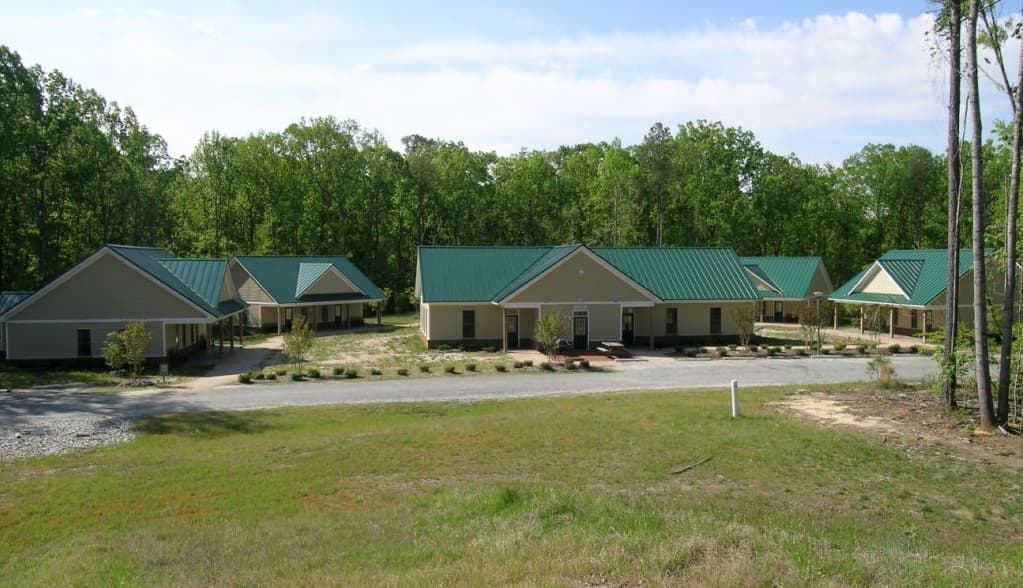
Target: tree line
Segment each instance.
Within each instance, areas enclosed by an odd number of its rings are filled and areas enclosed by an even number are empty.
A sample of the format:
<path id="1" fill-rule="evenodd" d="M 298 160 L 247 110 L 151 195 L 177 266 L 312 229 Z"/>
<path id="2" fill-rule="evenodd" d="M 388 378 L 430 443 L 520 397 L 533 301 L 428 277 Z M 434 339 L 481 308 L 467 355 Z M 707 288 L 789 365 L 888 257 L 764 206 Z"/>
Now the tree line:
<path id="1" fill-rule="evenodd" d="M 740 255 L 821 255 L 837 284 L 891 248 L 944 248 L 947 235 L 947 156 L 915 145 L 868 144 L 838 165 L 810 163 L 766 150 L 751 131 L 711 121 L 691 121 L 671 127 L 656 122 L 638 145 L 623 145 L 620 139 L 503 155 L 469 148 L 459 141 L 409 135 L 397 151 L 379 133 L 333 117 L 303 119 L 282 130 L 233 138 L 210 130 L 187 157 L 172 159 L 162 138 L 139 122 L 133 112 L 56 72 L 25 66 L 16 52 L 0 46 L 0 289 L 33 289 L 107 242 L 164 247 L 181 256 L 228 256 L 238 254 L 346 254 L 378 284 L 397 293 L 413 286 L 417 245 L 539 245 L 573 243 L 620 246 L 733 246 Z M 986 217 L 992 245 L 1001 244 L 1012 147 L 1007 124 L 982 142 Z M 971 175 L 967 164 L 963 186 L 968 199 Z M 959 222 L 967 227 L 972 215 L 966 209 Z M 406 297 L 396 296 L 392 304 L 405 304 Z"/>

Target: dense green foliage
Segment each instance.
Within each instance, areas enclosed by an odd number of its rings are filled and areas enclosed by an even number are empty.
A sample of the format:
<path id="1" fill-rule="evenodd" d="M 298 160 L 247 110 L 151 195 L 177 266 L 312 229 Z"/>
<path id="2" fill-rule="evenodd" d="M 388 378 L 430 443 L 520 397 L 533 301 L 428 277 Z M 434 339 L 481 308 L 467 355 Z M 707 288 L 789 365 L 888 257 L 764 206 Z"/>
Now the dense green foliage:
<path id="1" fill-rule="evenodd" d="M 687 122 L 673 129 L 656 123 L 640 145 L 625 146 L 618 141 L 566 146 L 550 151 L 526 150 L 507 156 L 472 150 L 460 142 L 413 136 L 403 138 L 403 151 L 394 151 L 380 134 L 331 117 L 302 120 L 282 130 L 235 138 L 207 132 L 189 157 L 172 161 L 161 138 L 141 125 L 130 108 L 122 108 L 57 73 L 24 66 L 16 53 L 0 48 L 0 288 L 35 288 L 106 242 L 162 246 L 179 255 L 285 254 L 326 253 L 347 255 L 379 285 L 399 294 L 407 291 L 414 279 L 415 249 L 418 244 L 523 245 L 582 243 L 593 245 L 657 245 L 663 216 L 663 245 L 729 245 L 745 255 L 822 255 L 836 284 L 888 248 L 945 247 L 945 157 L 921 147 L 869 144 L 838 166 L 812 164 L 766 151 L 751 132 L 708 121 Z M 985 147 L 992 245 L 998 245 L 1009 155 L 1002 128 Z M 407 306 L 404 293 L 391 302 Z"/>

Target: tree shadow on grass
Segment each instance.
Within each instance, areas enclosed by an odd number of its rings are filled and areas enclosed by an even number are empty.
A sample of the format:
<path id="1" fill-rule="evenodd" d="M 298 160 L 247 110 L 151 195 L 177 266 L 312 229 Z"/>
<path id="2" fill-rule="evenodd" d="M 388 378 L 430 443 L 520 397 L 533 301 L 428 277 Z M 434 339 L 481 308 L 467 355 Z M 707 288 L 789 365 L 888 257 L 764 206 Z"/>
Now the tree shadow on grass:
<path id="1" fill-rule="evenodd" d="M 269 422 L 265 416 L 253 413 L 215 412 L 184 412 L 182 413 L 168 413 L 144 417 L 135 422 L 134 429 L 138 433 L 157 435 L 175 435 L 207 439 L 218 438 L 239 434 L 256 434 L 277 428 Z"/>

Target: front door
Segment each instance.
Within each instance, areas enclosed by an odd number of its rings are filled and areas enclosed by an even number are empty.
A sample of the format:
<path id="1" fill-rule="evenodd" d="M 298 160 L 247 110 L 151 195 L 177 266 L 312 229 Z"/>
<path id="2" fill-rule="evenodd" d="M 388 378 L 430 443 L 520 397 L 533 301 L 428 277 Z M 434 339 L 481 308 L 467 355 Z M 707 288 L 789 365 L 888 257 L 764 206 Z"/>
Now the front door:
<path id="1" fill-rule="evenodd" d="M 573 348 L 577 350 L 587 350 L 589 345 L 588 336 L 588 315 L 578 315 L 573 317 Z"/>
<path id="2" fill-rule="evenodd" d="M 290 308 L 285 308 L 284 315 L 284 330 L 290 332 L 292 326 L 293 318 L 293 309 L 289 307 Z"/>
<path id="3" fill-rule="evenodd" d="M 336 328 L 341 328 L 343 325 L 343 314 L 342 310 L 343 306 L 341 305 L 335 305 L 334 324 Z"/>
<path id="4" fill-rule="evenodd" d="M 516 315 L 510 315 L 506 317 L 506 322 L 507 344 L 509 348 L 518 348 L 520 344 L 519 341 L 519 317 Z"/>
<path id="5" fill-rule="evenodd" d="M 634 341 L 634 314 L 631 312 L 623 312 L 622 317 L 622 343 L 627 347 L 633 346 Z"/>
<path id="6" fill-rule="evenodd" d="M 784 318 L 784 304 L 781 302 L 774 302 L 774 322 L 782 322 Z"/>

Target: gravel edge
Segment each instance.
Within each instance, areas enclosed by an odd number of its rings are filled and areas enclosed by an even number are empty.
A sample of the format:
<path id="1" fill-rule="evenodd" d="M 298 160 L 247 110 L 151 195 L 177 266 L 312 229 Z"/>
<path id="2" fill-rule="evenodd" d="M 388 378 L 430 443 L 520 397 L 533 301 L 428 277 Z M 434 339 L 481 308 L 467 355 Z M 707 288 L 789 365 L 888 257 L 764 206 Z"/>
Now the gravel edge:
<path id="1" fill-rule="evenodd" d="M 44 422 L 37 423 L 28 423 L 0 429 L 0 461 L 43 455 L 59 455 L 88 448 L 134 441 L 135 437 L 131 421 L 123 419 L 100 417 L 77 417 L 75 418 L 48 419 Z"/>

